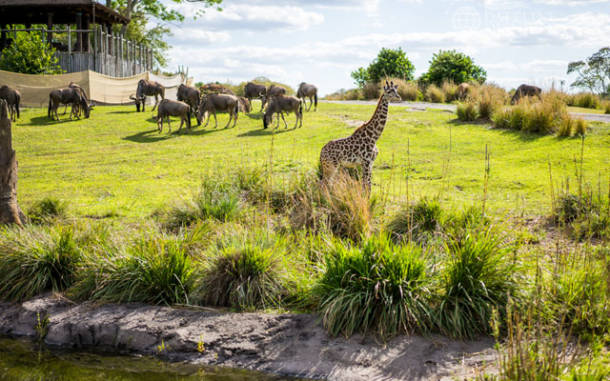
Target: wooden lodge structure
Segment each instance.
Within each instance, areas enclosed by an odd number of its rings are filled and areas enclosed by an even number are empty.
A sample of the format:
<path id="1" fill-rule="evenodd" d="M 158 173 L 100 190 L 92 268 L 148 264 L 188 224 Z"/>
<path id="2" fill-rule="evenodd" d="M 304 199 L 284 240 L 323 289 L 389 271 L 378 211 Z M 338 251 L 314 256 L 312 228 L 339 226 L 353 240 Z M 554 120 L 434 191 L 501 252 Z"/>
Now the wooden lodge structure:
<path id="1" fill-rule="evenodd" d="M 60 67 L 68 73 L 89 70 L 116 77 L 127 77 L 151 70 L 153 65 L 152 51 L 143 45 L 127 40 L 119 33 L 113 32 L 113 25 L 126 25 L 131 21 L 117 12 L 95 0 L 0 0 L 0 51 L 11 44 L 17 33 L 41 33 L 43 40 L 49 42 L 56 49 Z"/>

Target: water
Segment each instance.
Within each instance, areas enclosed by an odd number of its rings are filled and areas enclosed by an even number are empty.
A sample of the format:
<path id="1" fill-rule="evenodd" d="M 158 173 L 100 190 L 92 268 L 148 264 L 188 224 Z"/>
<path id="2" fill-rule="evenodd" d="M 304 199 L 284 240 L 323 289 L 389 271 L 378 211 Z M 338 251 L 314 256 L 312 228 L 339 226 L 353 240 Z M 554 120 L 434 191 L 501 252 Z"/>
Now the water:
<path id="1" fill-rule="evenodd" d="M 166 381 L 170 380 L 227 381 L 239 381 L 243 380 L 262 381 L 297 380 L 292 378 L 273 376 L 258 372 L 212 367 L 204 367 L 179 363 L 168 363 L 149 357 L 130 357 L 60 350 L 52 350 L 27 341 L 0 338 L 0 380 L 21 381 L 38 380 L 51 381 L 90 380 L 111 381 Z"/>

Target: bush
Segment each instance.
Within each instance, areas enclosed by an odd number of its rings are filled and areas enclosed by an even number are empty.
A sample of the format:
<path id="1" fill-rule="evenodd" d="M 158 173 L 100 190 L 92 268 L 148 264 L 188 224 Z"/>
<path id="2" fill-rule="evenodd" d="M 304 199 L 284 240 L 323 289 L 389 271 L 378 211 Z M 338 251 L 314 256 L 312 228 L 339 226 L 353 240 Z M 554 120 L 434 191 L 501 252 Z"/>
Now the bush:
<path id="1" fill-rule="evenodd" d="M 577 135 L 584 136 L 586 133 L 587 128 L 587 124 L 585 120 L 581 119 L 577 119 L 575 122 L 574 127 L 574 134 Z"/>
<path id="2" fill-rule="evenodd" d="M 363 98 L 368 100 L 372 99 L 376 99 L 380 97 L 381 93 L 381 91 L 380 84 L 375 82 L 368 82 L 363 86 L 362 91 Z"/>
<path id="3" fill-rule="evenodd" d="M 495 127 L 500 128 L 509 128 L 533 133 L 544 134 L 552 133 L 559 130 L 564 120 L 569 117 L 565 106 L 560 97 L 554 96 L 545 96 L 541 102 L 531 103 L 527 100 L 523 100 L 511 108 L 508 108 L 495 113 L 492 117 Z"/>
<path id="4" fill-rule="evenodd" d="M 28 299 L 47 291 L 63 291 L 74 282 L 79 264 L 82 259 L 82 253 L 74 239 L 72 229 L 61 229 L 57 231 L 51 231 L 28 228 L 24 230 L 7 230 L 0 245 L 0 297 L 8 300 L 19 301 Z"/>
<path id="5" fill-rule="evenodd" d="M 441 49 L 438 53 L 433 54 L 428 71 L 422 75 L 421 79 L 423 82 L 441 85 L 443 81 L 450 81 L 454 83 L 459 84 L 466 82 L 477 82 L 481 83 L 485 82 L 487 73 L 484 69 L 474 63 L 470 57 L 460 52 L 453 50 L 442 51 Z"/>
<path id="6" fill-rule="evenodd" d="M 493 85 L 483 85 L 476 91 L 478 94 L 478 105 L 479 117 L 486 120 L 491 120 L 493 115 L 505 102 L 507 96 L 505 90 L 497 86 Z"/>
<path id="7" fill-rule="evenodd" d="M 575 122 L 572 118 L 568 116 L 562 120 L 558 130 L 556 134 L 560 137 L 571 137 L 575 128 Z"/>
<path id="8" fill-rule="evenodd" d="M 58 60 L 55 54 L 55 49 L 48 44 L 44 43 L 40 34 L 33 32 L 29 33 L 19 32 L 16 37 L 9 46 L 3 50 L 0 59 L 0 69 L 14 72 L 30 74 L 60 74 L 64 72 L 58 64 Z"/>
<path id="9" fill-rule="evenodd" d="M 403 101 L 416 101 L 421 98 L 421 93 L 419 90 L 418 85 L 414 82 L 408 82 L 399 78 L 391 78 L 390 80 L 394 82 L 394 84 L 398 86 L 398 90 L 397 91 Z"/>
<path id="10" fill-rule="evenodd" d="M 213 258 L 203 275 L 203 280 L 200 286 L 201 302 L 208 305 L 230 307 L 242 309 L 261 309 L 278 307 L 286 293 L 284 285 L 285 277 L 280 265 L 278 256 L 274 254 L 273 249 L 250 244 L 246 244 L 242 247 L 230 247 L 223 250 L 217 257 Z"/>
<path id="11" fill-rule="evenodd" d="M 47 223 L 57 219 L 62 219 L 66 217 L 66 204 L 58 199 L 47 197 L 34 203 L 28 210 L 27 215 L 31 222 L 38 224 Z"/>
<path id="12" fill-rule="evenodd" d="M 441 89 L 444 95 L 445 101 L 450 102 L 457 100 L 458 96 L 457 91 L 458 86 L 454 83 L 451 81 L 443 81 L 442 86 L 441 84 Z"/>
<path id="13" fill-rule="evenodd" d="M 441 89 L 440 89 L 435 85 L 432 85 L 428 86 L 425 92 L 425 100 L 429 102 L 436 103 L 444 103 L 445 101 L 445 96 Z"/>
<path id="14" fill-rule="evenodd" d="M 92 258 L 85 264 L 82 278 L 70 291 L 70 295 L 79 300 L 90 300 L 121 303 L 128 302 L 140 302 L 164 305 L 168 305 L 189 303 L 189 296 L 193 286 L 193 269 L 189 258 L 180 242 L 161 238 L 141 238 L 136 244 L 127 248 L 125 252 L 108 253 L 109 255 Z"/>
<path id="15" fill-rule="evenodd" d="M 595 109 L 600 107 L 601 102 L 599 97 L 592 93 L 588 92 L 584 92 L 573 95 L 568 98 L 568 105 L 578 107 Z"/>
<path id="16" fill-rule="evenodd" d="M 432 200 L 424 197 L 415 204 L 400 210 L 388 224 L 388 229 L 394 238 L 403 239 L 410 233 L 417 240 L 423 238 L 425 234 L 432 233 L 439 228 L 442 216 L 442 210 L 437 200 Z"/>
<path id="17" fill-rule="evenodd" d="M 340 334 L 349 336 L 357 332 L 364 333 L 373 332 L 386 339 L 397 334 L 428 330 L 431 324 L 429 302 L 431 295 L 428 286 L 429 278 L 426 273 L 427 266 L 420 250 L 413 246 L 394 246 L 386 236 L 378 236 L 365 241 L 361 247 L 348 248 L 342 245 L 336 246 L 333 252 L 326 256 L 324 273 L 314 286 L 313 293 L 319 300 L 319 308 L 324 326 L 332 336 Z"/>
<path id="18" fill-rule="evenodd" d="M 441 285 L 443 292 L 436 315 L 439 328 L 443 333 L 451 337 L 462 338 L 472 338 L 479 334 L 488 334 L 490 330 L 490 323 L 495 309 L 504 316 L 507 302 L 510 295 L 515 295 L 518 285 L 515 280 L 515 266 L 507 257 L 508 251 L 496 237 L 489 231 L 481 233 L 474 232 L 460 239 L 453 239 L 448 243 L 447 248 L 449 257 L 442 276 Z"/>
<path id="19" fill-rule="evenodd" d="M 465 103 L 459 103 L 457 107 L 457 116 L 458 120 L 465 122 L 472 121 L 476 120 L 478 116 L 477 108 L 474 102 L 470 101 Z"/>
<path id="20" fill-rule="evenodd" d="M 359 87 L 363 87 L 366 82 L 378 83 L 388 77 L 396 77 L 407 80 L 412 80 L 415 69 L 403 50 L 401 48 L 395 49 L 382 48 L 376 57 L 367 68 L 361 67 L 351 73 L 351 76 Z"/>

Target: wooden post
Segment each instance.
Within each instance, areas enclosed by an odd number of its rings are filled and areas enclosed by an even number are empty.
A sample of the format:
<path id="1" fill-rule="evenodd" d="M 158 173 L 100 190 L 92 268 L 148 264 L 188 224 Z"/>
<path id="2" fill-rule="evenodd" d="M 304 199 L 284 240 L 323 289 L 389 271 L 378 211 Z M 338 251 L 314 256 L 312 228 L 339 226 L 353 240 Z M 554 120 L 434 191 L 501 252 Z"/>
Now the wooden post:
<path id="1" fill-rule="evenodd" d="M 81 31 L 83 27 L 82 20 L 82 12 L 76 12 L 76 20 L 77 38 L 77 45 L 76 50 L 80 52 L 84 51 L 83 50 L 83 35 Z"/>
<path id="2" fill-rule="evenodd" d="M 0 24 L 0 30 L 1 28 L 0 37 L 0 50 L 3 50 L 8 45 L 7 42 L 7 34 L 6 30 L 7 26 L 6 24 Z"/>
<path id="3" fill-rule="evenodd" d="M 82 37 L 82 41 L 83 47 L 82 51 L 86 52 L 90 52 L 89 32 L 81 32 Z M 89 30 L 90 26 L 89 18 L 85 18 L 82 23 L 82 26 L 84 30 Z"/>
<path id="4" fill-rule="evenodd" d="M 17 169 L 18 165 L 15 152 L 12 148 L 12 144 L 11 121 L 6 100 L 0 100 L 0 224 L 15 224 L 22 226 L 25 221 L 25 217 L 20 208 L 17 202 Z"/>
<path id="5" fill-rule="evenodd" d="M 67 37 L 68 45 L 68 52 L 70 56 L 72 52 L 72 43 L 71 26 L 69 25 L 68 24 L 67 29 L 68 39 Z"/>

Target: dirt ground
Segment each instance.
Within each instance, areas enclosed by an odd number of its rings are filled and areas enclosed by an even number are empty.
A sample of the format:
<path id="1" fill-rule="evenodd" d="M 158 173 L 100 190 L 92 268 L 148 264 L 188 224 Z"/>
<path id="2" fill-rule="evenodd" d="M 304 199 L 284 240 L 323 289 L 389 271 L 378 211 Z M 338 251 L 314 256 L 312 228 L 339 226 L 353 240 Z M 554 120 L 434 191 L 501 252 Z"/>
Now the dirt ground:
<path id="1" fill-rule="evenodd" d="M 36 328 L 39 315 L 46 334 L 44 341 L 47 345 L 69 348 L 109 351 L 114 353 L 155 355 L 167 360 L 257 370 L 283 375 L 332 380 L 446 380 L 463 379 L 484 371 L 496 359 L 492 340 L 488 338 L 469 342 L 455 341 L 439 336 L 400 336 L 385 344 L 372 337 L 355 336 L 348 339 L 340 337 L 334 338 L 327 335 L 316 316 L 307 314 L 236 313 L 203 309 L 162 307 L 137 304 L 76 305 L 51 294 L 22 303 L 0 303 L 0 336 L 37 338 Z M 48 317 L 48 323 L 44 324 L 44 317 Z"/>

